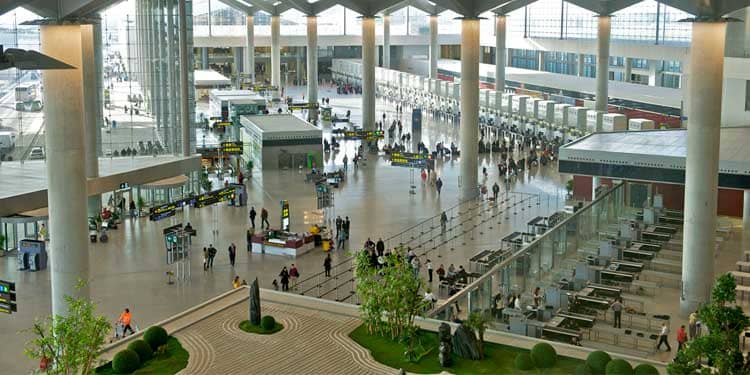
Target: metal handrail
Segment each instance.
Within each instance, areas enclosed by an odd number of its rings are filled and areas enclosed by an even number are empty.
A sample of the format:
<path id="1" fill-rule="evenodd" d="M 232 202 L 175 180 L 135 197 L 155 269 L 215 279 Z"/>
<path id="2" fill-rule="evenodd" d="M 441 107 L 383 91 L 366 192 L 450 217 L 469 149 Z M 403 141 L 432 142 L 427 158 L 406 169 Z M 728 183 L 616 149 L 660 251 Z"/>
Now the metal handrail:
<path id="1" fill-rule="evenodd" d="M 465 296 L 494 274 L 514 261 L 539 244 L 550 235 L 560 228 L 567 225 L 570 221 L 589 211 L 593 205 L 603 200 L 611 194 L 624 186 L 622 182 L 614 187 L 601 194 L 594 200 L 589 203 L 572 215 L 561 221 L 524 247 L 494 266 L 489 270 L 452 296 L 449 297 L 445 302 L 428 312 L 425 316 L 432 317 L 442 312 L 452 304 L 457 302 L 461 298 Z"/>

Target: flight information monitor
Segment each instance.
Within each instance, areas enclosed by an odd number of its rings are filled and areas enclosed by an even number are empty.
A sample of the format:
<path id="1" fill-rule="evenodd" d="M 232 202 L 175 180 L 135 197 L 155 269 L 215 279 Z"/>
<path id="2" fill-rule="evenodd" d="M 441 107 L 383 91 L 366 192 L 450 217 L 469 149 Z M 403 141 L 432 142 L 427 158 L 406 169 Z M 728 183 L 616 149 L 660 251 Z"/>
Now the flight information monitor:
<path id="1" fill-rule="evenodd" d="M 425 169 L 434 169 L 434 161 L 429 154 L 425 154 L 402 152 L 392 152 L 390 156 L 392 166 Z"/>
<path id="2" fill-rule="evenodd" d="M 384 138 L 384 132 L 382 131 L 349 130 L 343 131 L 345 140 L 369 140 L 367 141 L 382 139 Z"/>

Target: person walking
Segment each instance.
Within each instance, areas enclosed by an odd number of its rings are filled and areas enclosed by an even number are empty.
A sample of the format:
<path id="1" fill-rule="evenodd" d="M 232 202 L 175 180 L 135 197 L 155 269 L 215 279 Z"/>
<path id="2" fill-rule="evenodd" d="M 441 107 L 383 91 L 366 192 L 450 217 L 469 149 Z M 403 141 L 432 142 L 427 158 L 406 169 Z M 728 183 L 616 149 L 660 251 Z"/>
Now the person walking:
<path id="1" fill-rule="evenodd" d="M 215 257 L 217 253 L 217 249 L 212 246 L 214 245 L 210 244 L 208 250 L 208 268 L 213 268 L 213 262 Z"/>
<path id="2" fill-rule="evenodd" d="M 235 263 L 236 255 L 236 245 L 233 243 L 231 243 L 228 249 L 230 264 L 231 267 L 234 267 Z"/>
<path id="3" fill-rule="evenodd" d="M 431 283 L 433 282 L 433 267 L 430 259 L 427 259 L 426 263 L 426 267 L 428 274 L 428 282 Z"/>
<path id="4" fill-rule="evenodd" d="M 336 237 L 337 239 L 340 237 L 341 229 L 342 231 L 343 219 L 339 216 L 338 216 L 335 221 L 336 229 Z"/>
<path id="5" fill-rule="evenodd" d="M 493 200 L 496 202 L 497 202 L 498 196 L 500 189 L 499 185 L 495 182 L 492 187 L 493 196 Z"/>
<path id="6" fill-rule="evenodd" d="M 291 280 L 292 288 L 293 290 L 296 286 L 296 284 L 299 277 L 299 272 L 295 264 L 292 264 L 289 270 L 289 275 Z"/>
<path id="7" fill-rule="evenodd" d="M 442 186 L 443 186 L 443 182 L 442 182 L 441 178 L 437 178 L 437 179 L 435 183 L 436 188 L 438 195 L 440 195 Z"/>
<path id="8" fill-rule="evenodd" d="M 697 322 L 698 320 L 697 311 L 692 313 L 689 316 L 688 328 L 689 336 L 689 340 L 694 340 L 697 336 Z"/>
<path id="9" fill-rule="evenodd" d="M 281 282 L 282 287 L 282 291 L 288 291 L 289 289 L 289 278 L 290 276 L 288 271 L 286 267 L 284 266 L 281 271 L 279 275 Z"/>
<path id="10" fill-rule="evenodd" d="M 344 169 L 345 172 L 348 171 L 348 155 L 344 155 L 343 161 Z"/>
<path id="11" fill-rule="evenodd" d="M 127 333 L 128 329 L 130 331 L 131 335 L 135 333 L 132 327 L 131 326 L 131 314 L 128 308 L 126 308 L 123 312 L 118 319 L 117 324 L 120 324 L 123 328 L 123 332 L 122 330 L 123 337 L 125 337 Z"/>
<path id="12" fill-rule="evenodd" d="M 255 219 L 257 214 L 254 208 L 254 206 L 252 206 L 250 212 L 249 211 L 249 216 L 252 228 L 254 229 L 255 227 Z"/>
<path id="13" fill-rule="evenodd" d="M 411 261 L 411 264 L 413 269 L 414 277 L 418 279 L 419 275 L 421 267 L 421 262 L 419 258 L 420 257 L 414 256 Z"/>
<path id="14" fill-rule="evenodd" d="M 136 204 L 134 200 L 132 199 L 131 198 L 129 205 L 130 217 L 134 219 L 135 218 L 137 217 L 136 212 Z"/>
<path id="15" fill-rule="evenodd" d="M 324 268 L 326 278 L 331 276 L 331 259 L 330 254 L 328 254 L 325 259 L 324 262 Z"/>
<path id="16" fill-rule="evenodd" d="M 681 351 L 684 347 L 685 343 L 687 342 L 688 336 L 684 325 L 681 325 L 677 333 L 678 351 Z"/>
<path id="17" fill-rule="evenodd" d="M 662 324 L 662 325 L 657 346 L 656 347 L 657 350 L 660 350 L 662 344 L 666 344 L 667 351 L 671 351 L 671 348 L 668 341 L 669 331 L 669 329 L 666 322 Z"/>
<path id="18" fill-rule="evenodd" d="M 611 308 L 614 314 L 614 328 L 622 328 L 621 325 L 621 314 L 622 316 L 623 305 L 620 299 L 617 299 L 612 303 Z"/>
<path id="19" fill-rule="evenodd" d="M 380 237 L 376 244 L 376 249 L 378 257 L 383 256 L 385 249 L 384 241 Z"/>
<path id="20" fill-rule="evenodd" d="M 350 236 L 350 220 L 348 216 L 346 216 L 344 221 L 343 222 L 342 226 L 345 234 L 345 240 L 348 240 Z"/>
<path id="21" fill-rule="evenodd" d="M 445 211 L 443 211 L 440 218 L 441 228 L 442 232 L 445 232 L 448 220 L 447 215 Z"/>
<path id="22" fill-rule="evenodd" d="M 268 230 L 270 228 L 270 224 L 268 221 L 268 211 L 263 207 L 261 211 L 261 227 L 262 229 L 264 222 L 266 226 L 266 230 Z"/>

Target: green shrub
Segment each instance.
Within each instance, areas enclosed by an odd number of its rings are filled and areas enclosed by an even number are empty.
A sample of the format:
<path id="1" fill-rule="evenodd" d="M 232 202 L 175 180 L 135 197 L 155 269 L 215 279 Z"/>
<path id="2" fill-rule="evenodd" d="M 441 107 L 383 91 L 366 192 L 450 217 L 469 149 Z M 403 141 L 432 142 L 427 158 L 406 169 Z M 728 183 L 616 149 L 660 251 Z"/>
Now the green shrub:
<path id="1" fill-rule="evenodd" d="M 112 362 L 112 367 L 115 373 L 122 374 L 128 374 L 133 372 L 140 367 L 140 360 L 138 354 L 134 351 L 130 349 L 124 349 L 116 354 Z"/>
<path id="2" fill-rule="evenodd" d="M 515 366 L 518 370 L 525 371 L 530 370 L 534 368 L 534 363 L 529 353 L 521 353 L 516 356 L 515 361 Z"/>
<path id="3" fill-rule="evenodd" d="M 274 318 L 269 315 L 265 315 L 261 320 L 261 327 L 263 330 L 270 331 L 274 329 L 276 323 Z"/>
<path id="4" fill-rule="evenodd" d="M 137 353 L 139 358 L 141 362 L 145 362 L 151 358 L 153 353 L 152 349 L 149 344 L 142 340 L 137 340 L 130 343 L 126 348 L 132 350 Z"/>
<path id="5" fill-rule="evenodd" d="M 659 373 L 657 369 L 652 365 L 648 364 L 640 364 L 634 368 L 633 373 L 635 375 L 659 375 Z"/>
<path id="6" fill-rule="evenodd" d="M 609 354 L 603 351 L 594 351 L 587 356 L 586 363 L 589 367 L 593 370 L 594 374 L 605 374 L 607 364 L 612 360 Z"/>
<path id="7" fill-rule="evenodd" d="M 546 343 L 537 343 L 532 349 L 530 355 L 536 367 L 541 368 L 550 368 L 554 366 L 557 360 L 557 354 L 554 348 L 550 344 Z"/>
<path id="8" fill-rule="evenodd" d="M 594 372 L 590 366 L 585 363 L 581 363 L 576 367 L 574 375 L 594 375 Z"/>
<path id="9" fill-rule="evenodd" d="M 622 359 L 614 359 L 609 362 L 606 366 L 606 375 L 633 375 L 633 369 L 631 365 L 626 361 Z"/>
<path id="10" fill-rule="evenodd" d="M 169 337 L 165 329 L 159 326 L 152 326 L 145 331 L 143 338 L 150 346 L 154 350 L 167 343 L 168 337 Z"/>

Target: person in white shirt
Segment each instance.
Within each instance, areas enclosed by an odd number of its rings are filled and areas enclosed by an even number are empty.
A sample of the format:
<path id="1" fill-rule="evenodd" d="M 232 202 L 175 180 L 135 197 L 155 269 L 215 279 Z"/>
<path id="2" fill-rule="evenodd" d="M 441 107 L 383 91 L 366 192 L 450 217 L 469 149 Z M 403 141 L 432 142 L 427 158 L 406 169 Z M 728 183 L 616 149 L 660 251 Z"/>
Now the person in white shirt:
<path id="1" fill-rule="evenodd" d="M 424 295 L 424 300 L 429 302 L 430 304 L 430 308 L 434 307 L 435 302 L 437 302 L 437 298 L 435 296 L 432 292 L 431 289 L 427 289 L 427 290 Z"/>
<path id="2" fill-rule="evenodd" d="M 428 282 L 431 283 L 433 282 L 433 268 L 430 259 L 427 259 L 426 262 L 426 267 L 428 274 Z"/>
<path id="3" fill-rule="evenodd" d="M 521 300 L 520 295 L 517 295 L 515 299 L 514 306 L 515 309 L 519 309 L 519 311 L 522 307 L 521 306 Z"/>
<path id="4" fill-rule="evenodd" d="M 669 329 L 666 322 L 662 324 L 662 327 L 660 332 L 659 339 L 656 349 L 659 350 L 662 344 L 665 344 L 667 348 L 667 351 L 671 351 L 671 348 L 668 341 L 669 331 Z"/>

